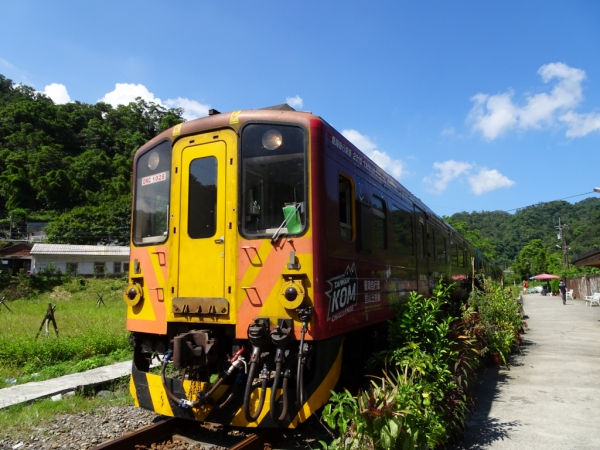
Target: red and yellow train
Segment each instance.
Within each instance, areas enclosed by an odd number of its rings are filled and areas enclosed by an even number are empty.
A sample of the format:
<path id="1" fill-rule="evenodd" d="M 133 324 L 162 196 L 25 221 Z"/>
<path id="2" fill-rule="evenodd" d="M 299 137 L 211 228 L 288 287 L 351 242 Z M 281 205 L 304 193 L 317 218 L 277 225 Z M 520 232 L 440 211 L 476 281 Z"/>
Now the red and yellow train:
<path id="1" fill-rule="evenodd" d="M 135 349 L 130 388 L 137 405 L 167 415 L 245 427 L 296 427 L 325 403 L 341 375 L 367 351 L 379 328 L 393 313 L 392 305 L 405 299 L 411 290 L 429 296 L 438 277 L 468 281 L 474 270 L 496 271 L 484 258 L 441 219 L 320 117 L 285 106 L 223 114 L 213 110 L 207 117 L 177 125 L 141 147 L 135 155 L 131 243 L 130 282 L 123 297 L 127 305 L 127 325 Z M 151 358 L 158 355 L 162 361 L 162 369 L 151 369 Z"/>

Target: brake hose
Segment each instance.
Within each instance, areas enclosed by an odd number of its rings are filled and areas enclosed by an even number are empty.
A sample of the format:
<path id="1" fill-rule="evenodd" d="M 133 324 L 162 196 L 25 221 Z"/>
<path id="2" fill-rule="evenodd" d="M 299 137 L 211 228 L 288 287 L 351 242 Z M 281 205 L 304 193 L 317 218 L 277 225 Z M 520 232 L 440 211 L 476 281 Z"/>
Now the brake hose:
<path id="1" fill-rule="evenodd" d="M 243 409 L 245 418 L 249 422 L 253 422 L 257 420 L 261 413 L 263 408 L 266 395 L 267 384 L 269 376 L 269 370 L 266 363 L 264 365 L 259 377 L 261 380 L 261 389 L 258 406 L 253 415 L 250 411 L 250 399 L 253 388 L 253 384 L 257 368 L 261 358 L 261 354 L 263 350 L 268 344 L 268 339 L 267 335 L 269 327 L 268 323 L 265 319 L 255 318 L 250 324 L 248 328 L 248 338 L 252 345 L 252 353 L 250 359 L 250 366 L 247 379 L 243 402 Z"/>
<path id="2" fill-rule="evenodd" d="M 283 406 L 282 411 L 279 417 L 277 417 L 277 393 L 280 384 L 285 362 L 285 351 L 289 343 L 290 337 L 290 328 L 283 328 L 278 325 L 270 334 L 272 343 L 275 345 L 276 349 L 274 360 L 276 364 L 275 375 L 274 381 L 271 389 L 270 408 L 270 414 L 273 421 L 282 421 L 287 414 L 288 394 L 287 386 L 289 377 L 289 372 L 286 367 L 287 378 L 284 373 L 284 378 L 282 386 L 282 394 Z"/>
<path id="3" fill-rule="evenodd" d="M 241 355 L 245 348 L 241 348 L 231 360 L 231 365 L 211 387 L 205 394 L 197 394 L 197 399 L 193 401 L 177 398 L 167 386 L 165 374 L 167 365 L 172 355 L 172 351 L 168 350 L 165 354 L 162 362 L 161 375 L 162 384 L 168 397 L 176 403 L 180 407 L 185 409 L 190 408 L 197 408 L 207 403 L 212 395 L 228 376 L 240 367 L 246 363 Z"/>
<path id="4" fill-rule="evenodd" d="M 278 418 L 276 417 L 277 401 L 276 395 L 282 374 L 283 363 L 278 361 L 276 368 L 275 377 L 271 393 L 270 406 L 270 414 L 273 421 L 283 421 L 287 415 L 289 404 L 288 397 L 289 399 L 288 384 L 290 376 L 290 372 L 287 366 L 283 372 L 282 392 L 282 396 L 283 403 L 281 412 Z"/>
<path id="5" fill-rule="evenodd" d="M 303 381 L 304 371 L 304 365 L 306 361 L 304 354 L 304 342 L 305 334 L 308 330 L 308 323 L 312 314 L 312 307 L 309 307 L 301 309 L 297 309 L 298 314 L 302 324 L 300 345 L 299 349 L 296 379 L 296 396 L 298 409 L 301 408 L 305 401 L 304 380 Z"/>
<path id="6" fill-rule="evenodd" d="M 257 420 L 261 413 L 264 406 L 268 379 L 268 369 L 265 363 L 259 377 L 261 380 L 262 378 L 260 390 L 261 389 L 259 400 L 259 403 L 256 410 L 253 415 L 250 412 L 250 400 L 256 369 L 257 369 L 258 361 L 251 362 L 244 396 L 243 408 L 245 417 L 248 422 L 253 422 Z M 256 347 L 255 348 L 260 354 L 260 350 Z M 255 352 L 253 350 L 253 358 Z"/>

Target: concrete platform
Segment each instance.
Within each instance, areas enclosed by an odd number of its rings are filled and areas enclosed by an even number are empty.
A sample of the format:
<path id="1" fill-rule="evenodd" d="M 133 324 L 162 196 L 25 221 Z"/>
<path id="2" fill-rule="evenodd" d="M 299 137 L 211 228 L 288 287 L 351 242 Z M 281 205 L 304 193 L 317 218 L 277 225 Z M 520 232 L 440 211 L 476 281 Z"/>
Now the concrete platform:
<path id="1" fill-rule="evenodd" d="M 84 372 L 72 374 L 48 380 L 36 382 L 31 382 L 2 389 L 0 389 L 0 409 L 13 405 L 38 399 L 52 396 L 99 384 L 126 376 L 131 373 L 132 361 L 128 361 L 106 366 Z"/>
<path id="2" fill-rule="evenodd" d="M 568 300 L 566 305 L 562 305 L 562 298 L 531 294 L 524 296 L 524 307 L 529 330 L 525 335 L 521 353 L 514 356 L 510 367 L 486 368 L 476 387 L 476 409 L 468 424 L 465 441 L 453 449 L 536 450 L 564 449 L 573 450 L 600 450 L 600 306 L 586 306 L 583 300 Z"/>

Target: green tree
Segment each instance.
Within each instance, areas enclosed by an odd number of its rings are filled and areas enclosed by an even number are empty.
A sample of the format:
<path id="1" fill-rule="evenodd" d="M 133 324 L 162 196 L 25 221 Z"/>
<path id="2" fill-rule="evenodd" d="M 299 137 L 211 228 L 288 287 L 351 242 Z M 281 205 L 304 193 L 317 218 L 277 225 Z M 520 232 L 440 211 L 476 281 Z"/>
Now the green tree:
<path id="1" fill-rule="evenodd" d="M 55 219 L 46 229 L 47 236 L 49 243 L 85 245 L 127 245 L 129 241 L 129 229 L 131 209 L 131 202 L 129 197 L 123 197 L 112 203 L 104 203 L 98 206 L 85 206 L 77 207 Z"/>
<path id="2" fill-rule="evenodd" d="M 533 239 L 526 245 L 522 249 L 514 260 L 512 266 L 513 271 L 517 277 L 523 280 L 527 279 L 531 277 L 548 271 L 549 253 L 540 239 Z"/>
<path id="3" fill-rule="evenodd" d="M 470 229 L 468 224 L 463 221 L 458 221 L 454 220 L 450 217 L 444 217 L 444 220 L 448 223 L 469 241 L 473 245 L 485 254 L 491 260 L 496 260 L 498 256 L 498 253 L 493 242 L 490 238 L 482 237 L 478 229 Z"/>
<path id="4" fill-rule="evenodd" d="M 58 106 L 48 97 L 25 85 L 15 86 L 10 79 L 0 75 L 0 211 L 22 208 L 31 217 L 43 218 L 51 222 L 50 234 L 54 242 L 71 243 L 128 242 L 131 195 L 131 171 L 133 155 L 138 148 L 161 132 L 183 121 L 181 108 L 170 109 L 139 98 L 127 105 L 112 106 L 106 103 L 87 104 L 75 101 Z"/>

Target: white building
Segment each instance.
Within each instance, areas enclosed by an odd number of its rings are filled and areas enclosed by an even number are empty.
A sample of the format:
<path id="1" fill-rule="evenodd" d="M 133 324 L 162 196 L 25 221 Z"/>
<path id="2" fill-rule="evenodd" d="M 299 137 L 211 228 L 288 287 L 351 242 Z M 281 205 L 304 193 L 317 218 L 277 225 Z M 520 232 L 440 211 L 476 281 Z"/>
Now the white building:
<path id="1" fill-rule="evenodd" d="M 51 264 L 60 269 L 62 273 L 83 275 L 123 274 L 129 271 L 129 257 L 130 251 L 129 247 L 119 246 L 68 245 L 52 244 L 35 244 L 30 253 L 32 258 L 31 273 L 35 274 Z"/>

